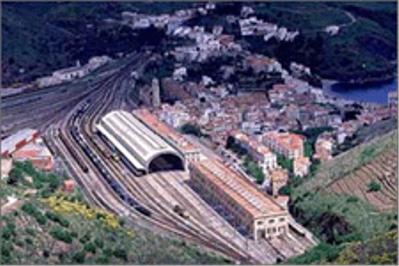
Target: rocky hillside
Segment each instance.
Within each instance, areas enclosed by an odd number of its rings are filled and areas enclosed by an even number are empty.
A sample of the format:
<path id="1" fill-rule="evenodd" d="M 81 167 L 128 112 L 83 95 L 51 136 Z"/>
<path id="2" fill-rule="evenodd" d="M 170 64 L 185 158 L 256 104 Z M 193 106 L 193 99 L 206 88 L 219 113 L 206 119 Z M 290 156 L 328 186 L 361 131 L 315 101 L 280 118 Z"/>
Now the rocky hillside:
<path id="1" fill-rule="evenodd" d="M 45 174 L 37 171 L 28 163 L 15 165 L 8 179 L 0 181 L 0 194 L 2 203 L 1 230 L 1 257 L 0 264 L 123 264 L 221 264 L 228 262 L 222 258 L 205 252 L 180 240 L 161 237 L 141 228 L 137 228 L 133 225 L 127 226 L 124 220 L 102 210 L 90 207 L 84 200 L 80 192 L 76 191 L 71 194 L 66 194 L 60 190 L 60 185 L 63 178 L 53 174 Z M 7 203 L 11 196 L 16 202 Z"/>

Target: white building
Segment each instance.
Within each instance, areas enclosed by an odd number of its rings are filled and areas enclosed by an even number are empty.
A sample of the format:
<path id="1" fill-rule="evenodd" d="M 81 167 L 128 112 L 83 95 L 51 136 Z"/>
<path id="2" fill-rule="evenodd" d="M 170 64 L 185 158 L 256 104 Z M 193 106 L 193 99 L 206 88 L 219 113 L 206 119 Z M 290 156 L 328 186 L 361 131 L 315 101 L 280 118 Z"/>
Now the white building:
<path id="1" fill-rule="evenodd" d="M 121 153 L 135 168 L 145 173 L 159 170 L 159 163 L 167 161 L 170 164 L 179 164 L 177 168 L 183 169 L 185 165 L 183 155 L 152 130 L 135 116 L 130 113 L 123 111 L 112 111 L 103 117 L 97 127 L 100 133 L 104 135 Z"/>
<path id="2" fill-rule="evenodd" d="M 246 135 L 242 133 L 238 132 L 234 136 L 235 141 L 243 148 L 248 152 L 250 156 L 258 162 L 262 168 L 263 172 L 267 175 L 272 170 L 278 168 L 277 161 L 277 156 L 268 148 L 262 144 L 256 141 L 251 139 Z"/>
<path id="3" fill-rule="evenodd" d="M 54 73 L 53 71 L 53 77 L 63 81 L 70 81 L 74 79 L 81 78 L 85 76 L 89 73 L 89 68 L 85 67 L 78 66 L 74 66 L 74 67 L 67 68 L 55 71 Z"/>
<path id="4" fill-rule="evenodd" d="M 91 58 L 88 62 L 87 66 L 90 71 L 92 71 L 98 68 L 112 60 L 110 57 L 103 55 L 105 56 L 96 56 Z"/>

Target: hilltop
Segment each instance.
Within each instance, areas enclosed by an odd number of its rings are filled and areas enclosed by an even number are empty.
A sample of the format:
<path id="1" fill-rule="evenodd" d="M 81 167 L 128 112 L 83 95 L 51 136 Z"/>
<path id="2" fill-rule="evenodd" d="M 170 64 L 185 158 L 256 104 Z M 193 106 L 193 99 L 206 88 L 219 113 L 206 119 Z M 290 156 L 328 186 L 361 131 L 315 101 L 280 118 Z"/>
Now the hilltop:
<path id="1" fill-rule="evenodd" d="M 163 237 L 155 234 L 146 229 L 139 228 L 132 224 L 127 225 L 125 220 L 110 213 L 90 206 L 84 199 L 80 191 L 76 190 L 71 194 L 63 193 L 60 186 L 64 177 L 54 174 L 45 174 L 34 169 L 30 163 L 17 163 L 12 170 L 8 179 L 0 181 L 1 188 L 0 192 L 2 203 L 6 205 L 6 197 L 12 196 L 18 200 L 11 205 L 2 207 L 2 215 L 0 223 L 2 229 L 1 242 L 1 264 L 78 264 L 82 263 L 95 264 L 121 264 L 125 263 L 136 264 L 225 264 L 227 261 L 220 257 L 208 253 L 194 246 L 189 245 L 180 240 Z"/>
<path id="2" fill-rule="evenodd" d="M 222 24 L 226 33 L 233 34 L 246 48 L 265 55 L 275 57 L 287 68 L 292 60 L 310 67 L 314 74 L 321 77 L 346 82 L 362 83 L 392 79 L 396 71 L 396 33 L 397 29 L 396 18 L 396 6 L 395 2 L 367 3 L 314 3 L 266 2 L 245 4 L 253 7 L 256 16 L 268 22 L 275 23 L 292 31 L 297 29 L 301 34 L 292 42 L 280 42 L 272 40 L 265 43 L 262 36 L 243 38 L 239 33 L 238 24 L 229 25 L 225 18 L 230 15 L 239 16 L 243 3 L 218 3 L 214 14 L 204 17 L 193 19 L 190 23 L 208 28 Z M 138 2 L 84 3 L 3 3 L 2 8 L 3 12 L 2 23 L 3 85 L 31 81 L 40 76 L 48 74 L 57 69 L 73 65 L 79 60 L 85 63 L 91 56 L 105 54 L 116 58 L 121 53 L 129 53 L 149 42 L 153 45 L 160 46 L 165 35 L 153 30 L 136 31 L 111 21 L 120 19 L 121 11 L 133 11 L 145 13 L 165 13 L 201 4 L 197 3 Z M 325 32 L 325 28 L 334 25 L 341 26 L 338 34 L 331 36 Z M 153 36 L 159 37 L 152 41 Z"/>
<path id="3" fill-rule="evenodd" d="M 397 201 L 397 129 L 386 134 L 375 138 L 369 142 L 355 147 L 339 155 L 332 160 L 321 165 L 314 175 L 308 177 L 296 184 L 291 184 L 291 194 L 290 211 L 297 220 L 311 230 L 322 241 L 319 246 L 299 257 L 291 259 L 290 263 L 319 263 L 328 262 L 345 263 L 356 262 L 365 263 L 392 264 L 396 263 L 397 246 L 392 244 L 397 235 L 397 211 L 396 207 Z M 373 256 L 373 247 L 378 248 L 380 257 Z M 366 257 L 362 255 L 362 252 L 366 252 Z"/>

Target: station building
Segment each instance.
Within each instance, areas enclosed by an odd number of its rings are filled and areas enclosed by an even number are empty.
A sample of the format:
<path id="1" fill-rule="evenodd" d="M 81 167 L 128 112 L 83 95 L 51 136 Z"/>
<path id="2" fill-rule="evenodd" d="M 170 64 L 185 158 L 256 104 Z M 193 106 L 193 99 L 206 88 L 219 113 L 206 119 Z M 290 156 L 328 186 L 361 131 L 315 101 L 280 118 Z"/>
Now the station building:
<path id="1" fill-rule="evenodd" d="M 134 115 L 125 111 L 118 110 L 109 113 L 103 117 L 97 127 L 99 131 L 128 161 L 134 168 L 142 172 L 147 173 L 165 170 L 183 170 L 185 167 L 184 158 L 179 151 L 178 151 Z"/>
<path id="2" fill-rule="evenodd" d="M 200 160 L 200 149 L 187 140 L 184 136 L 160 120 L 147 109 L 143 108 L 135 110 L 133 114 L 143 123 L 146 125 L 160 136 L 173 147 L 178 151 L 181 152 L 187 164 L 191 161 L 196 161 Z"/>
<path id="3" fill-rule="evenodd" d="M 288 232 L 289 222 L 289 216 L 288 211 L 278 204 L 278 202 L 261 191 L 243 177 L 216 160 L 206 159 L 189 163 L 190 175 L 190 181 L 193 188 L 205 197 L 211 198 L 211 200 L 220 204 L 231 213 L 239 225 L 244 227 L 251 237 L 256 240 L 264 238 L 271 238 Z"/>

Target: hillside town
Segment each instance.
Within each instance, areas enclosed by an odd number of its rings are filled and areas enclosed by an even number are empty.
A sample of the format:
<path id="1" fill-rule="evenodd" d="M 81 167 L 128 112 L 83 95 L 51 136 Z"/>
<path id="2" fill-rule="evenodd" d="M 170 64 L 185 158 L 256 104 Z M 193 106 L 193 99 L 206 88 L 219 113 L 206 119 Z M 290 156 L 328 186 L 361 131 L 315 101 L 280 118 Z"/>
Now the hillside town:
<path id="1" fill-rule="evenodd" d="M 328 5 L 321 10 L 339 12 L 341 18 L 313 28 L 314 36 L 305 40 L 303 35 L 310 33 L 280 19 L 288 9 L 280 6 L 272 17 L 268 5 L 258 12 L 256 3 L 227 4 L 230 13 L 225 17 L 218 3 L 194 3 L 187 8 L 171 8 L 163 5 L 152 12 L 143 12 L 141 4 L 110 6 L 115 9 L 100 21 L 111 28 L 118 27 L 123 31 L 104 31 L 100 33 L 115 40 L 115 45 L 123 46 L 114 35 L 121 34 L 131 41 L 143 38 L 137 48 L 117 53 L 94 48 L 89 55 L 60 64 L 17 88 L 2 89 L 4 119 L 1 126 L 1 182 L 6 187 L 1 192 L 6 201 L 0 207 L 6 216 L 0 223 L 7 231 L 1 235 L 9 249 L 2 248 L 3 262 L 26 262 L 32 249 L 39 250 L 34 262 L 75 263 L 201 263 L 261 264 L 337 262 L 346 261 L 360 247 L 397 228 L 397 213 L 390 211 L 397 201 L 397 151 L 393 148 L 397 144 L 398 92 L 389 89 L 380 102 L 348 99 L 333 93 L 333 86 L 345 83 L 321 75 L 317 68 L 302 61 L 300 56 L 285 56 L 285 49 L 297 41 L 314 49 L 305 55 L 318 57 L 323 38 L 335 38 L 358 21 L 358 9 Z M 168 250 L 157 244 L 163 238 L 185 251 Z M 49 244 L 42 248 L 31 232 L 39 232 Z M 85 27 L 95 35 L 96 23 L 85 17 Z M 103 229 L 112 240 L 125 242 L 116 245 L 107 243 Z M 151 251 L 136 248 L 151 242 Z M 302 7 L 295 7 L 293 13 L 306 14 Z M 390 261 L 383 254 L 376 261 Z M 23 236 L 25 242 L 17 241 L 17 236 Z M 358 222 L 371 220 L 366 226 Z M 385 249 L 391 249 L 391 245 L 383 243 Z"/>
<path id="2" fill-rule="evenodd" d="M 172 75 L 161 79 L 155 78 L 142 89 L 141 98 L 143 104 L 152 107 L 151 111 L 172 127 L 178 129 L 188 125 L 198 128 L 199 136 L 204 136 L 214 149 L 227 156 L 224 160 L 228 161 L 232 153 L 226 152 L 228 140 L 232 137 L 261 168 L 265 177 L 259 185 L 266 191 L 273 191 L 274 196 L 278 195 L 276 187 L 281 188 L 288 182 L 290 176 L 304 177 L 309 174 L 311 165 L 316 163 L 330 160 L 339 153 L 337 147 L 352 137 L 359 128 L 397 116 L 396 102 L 398 93 L 390 93 L 388 105 L 369 104 L 340 99 L 327 94 L 320 88 L 311 85 L 303 78 L 312 75 L 310 68 L 292 61 L 289 69 L 284 69 L 276 59 L 253 53 L 242 48 L 233 35 L 224 33 L 225 29 L 221 26 L 214 26 L 210 32 L 199 26 L 189 27 L 179 25 L 196 11 L 190 10 L 185 13 L 178 11 L 175 15 L 154 17 L 141 14 L 123 13 L 124 21 L 133 27 L 149 27 L 152 23 L 158 27 L 168 27 L 168 31 L 171 36 L 193 41 L 192 45 L 175 47 L 169 53 L 175 58 L 175 68 Z M 290 33 L 284 28 L 249 17 L 252 13 L 249 7 L 243 6 L 240 18 L 234 17 L 238 22 L 242 36 L 258 34 L 264 35 L 265 40 L 271 39 L 271 34 L 281 41 L 291 41 L 299 32 Z M 205 62 L 211 58 L 226 58 L 235 58 L 235 61 L 220 65 L 219 70 L 222 74 L 220 78 L 202 75 L 199 81 L 195 81 L 188 75 L 192 63 Z M 255 80 L 265 74 L 264 82 L 252 83 L 250 88 L 239 79 L 243 71 Z M 315 140 L 308 140 L 304 133 L 313 129 L 322 130 Z M 284 169 L 277 162 L 277 156 L 281 156 L 285 160 L 291 161 L 292 166 Z M 238 157 L 238 165 L 244 168 L 244 158 L 241 153 Z M 197 11 L 205 14 L 212 6 Z M 163 104 L 161 98 L 169 100 Z M 252 177 L 252 181 L 256 183 L 256 178 Z"/>

